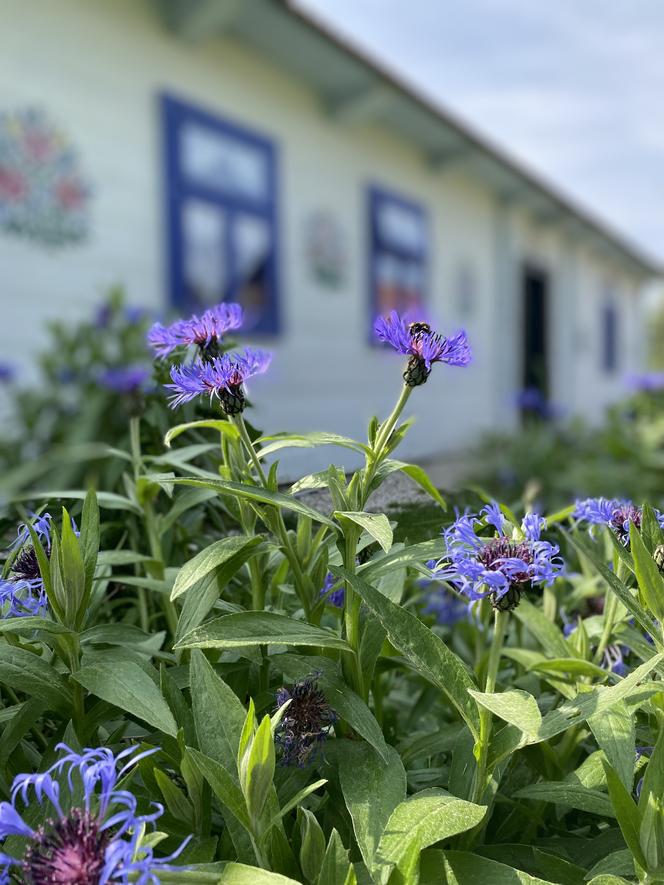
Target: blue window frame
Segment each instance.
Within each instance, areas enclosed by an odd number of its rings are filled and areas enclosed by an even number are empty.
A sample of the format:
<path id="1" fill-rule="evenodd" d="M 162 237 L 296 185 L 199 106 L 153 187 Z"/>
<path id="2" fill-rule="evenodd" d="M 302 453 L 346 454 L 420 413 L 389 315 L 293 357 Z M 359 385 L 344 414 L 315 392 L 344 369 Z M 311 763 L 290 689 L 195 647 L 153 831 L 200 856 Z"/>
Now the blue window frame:
<path id="1" fill-rule="evenodd" d="M 421 205 L 378 187 L 370 187 L 369 192 L 369 229 L 370 235 L 369 258 L 370 318 L 372 323 L 377 315 L 384 315 L 394 308 L 400 312 L 416 311 L 425 303 L 427 293 L 428 231 L 426 213 Z"/>
<path id="2" fill-rule="evenodd" d="M 275 146 L 270 140 L 170 96 L 161 97 L 165 157 L 169 287 L 172 304 L 183 311 L 199 310 L 223 300 L 240 302 L 245 310 L 245 328 L 251 332 L 276 333 L 279 329 L 276 157 Z"/>
<path id="3" fill-rule="evenodd" d="M 616 371 L 618 367 L 618 315 L 616 305 L 611 301 L 607 301 L 602 307 L 601 329 L 602 331 L 602 368 L 607 373 L 611 373 Z"/>

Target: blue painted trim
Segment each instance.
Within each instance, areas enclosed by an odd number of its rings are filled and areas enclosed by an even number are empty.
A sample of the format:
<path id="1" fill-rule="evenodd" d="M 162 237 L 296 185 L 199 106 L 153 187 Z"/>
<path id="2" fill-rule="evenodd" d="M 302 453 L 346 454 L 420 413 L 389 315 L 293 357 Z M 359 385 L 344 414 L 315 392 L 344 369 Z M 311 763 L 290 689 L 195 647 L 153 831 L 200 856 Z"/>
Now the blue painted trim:
<path id="1" fill-rule="evenodd" d="M 279 276 L 279 256 L 280 240 L 278 226 L 277 145 L 270 139 L 166 93 L 160 96 L 165 201 L 167 290 L 170 294 L 170 303 L 183 313 L 193 308 L 185 292 L 181 212 L 182 205 L 186 199 L 196 198 L 222 208 L 229 219 L 229 231 L 235 214 L 245 213 L 267 221 L 271 231 L 272 251 L 266 270 L 267 294 L 267 309 L 259 324 L 251 331 L 260 334 L 276 334 L 280 331 Z M 260 150 L 266 159 L 268 195 L 265 201 L 256 201 L 238 194 L 227 194 L 204 185 L 187 180 L 181 166 L 178 141 L 183 126 L 191 122 L 232 137 Z M 234 263 L 229 235 L 225 239 L 225 264 L 231 271 L 232 282 Z"/>
<path id="2" fill-rule="evenodd" d="M 378 252 L 388 253 L 400 258 L 419 263 L 422 280 L 423 301 L 427 301 L 429 293 L 429 238 L 430 234 L 429 215 L 424 205 L 376 184 L 370 184 L 367 189 L 368 223 L 368 242 L 366 251 L 367 259 L 367 280 L 369 319 L 369 341 L 375 344 L 373 325 L 378 312 L 377 282 L 375 272 L 376 257 Z M 405 209 L 419 216 L 422 222 L 425 234 L 425 243 L 422 249 L 399 248 L 383 241 L 378 230 L 377 218 L 379 205 L 388 202 Z"/>

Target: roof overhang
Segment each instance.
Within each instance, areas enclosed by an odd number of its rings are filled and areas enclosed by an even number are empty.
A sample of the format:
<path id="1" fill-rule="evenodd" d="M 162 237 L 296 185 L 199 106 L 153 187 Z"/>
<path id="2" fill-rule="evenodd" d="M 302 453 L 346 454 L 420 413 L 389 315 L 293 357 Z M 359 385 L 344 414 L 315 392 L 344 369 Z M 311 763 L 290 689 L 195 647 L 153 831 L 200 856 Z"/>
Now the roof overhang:
<path id="1" fill-rule="evenodd" d="M 499 148 L 448 111 L 418 91 L 365 52 L 342 38 L 321 20 L 297 6 L 293 0 L 158 0 L 162 17 L 171 30 L 190 42 L 227 32 L 313 88 L 330 117 L 343 126 L 371 123 L 380 125 L 417 146 L 430 168 L 442 175 L 463 167 L 487 184 L 503 202 L 514 202 L 532 212 L 535 219 L 548 226 L 573 227 L 579 238 L 621 264 L 632 273 L 647 278 L 664 275 L 664 268 L 618 231 Z"/>

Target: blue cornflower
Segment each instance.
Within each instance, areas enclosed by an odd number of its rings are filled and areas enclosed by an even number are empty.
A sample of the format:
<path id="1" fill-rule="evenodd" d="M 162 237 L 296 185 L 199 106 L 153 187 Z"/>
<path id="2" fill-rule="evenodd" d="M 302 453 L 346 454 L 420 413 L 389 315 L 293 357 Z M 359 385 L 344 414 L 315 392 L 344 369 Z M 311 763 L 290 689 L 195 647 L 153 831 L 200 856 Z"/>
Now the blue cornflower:
<path id="1" fill-rule="evenodd" d="M 620 644 L 614 644 L 607 647 L 604 653 L 601 666 L 604 669 L 621 677 L 626 676 L 630 669 L 625 662 L 622 650 Z"/>
<path id="2" fill-rule="evenodd" d="M 11 790 L 11 802 L 0 802 L 0 839 L 20 837 L 26 840 L 22 850 L 12 847 L 12 854 L 0 853 L 0 885 L 21 881 L 35 885 L 100 885 L 135 882 L 139 885 L 159 885 L 159 872 L 173 869 L 169 863 L 180 854 L 188 839 L 168 858 L 154 858 L 152 846 L 142 844 L 143 834 L 163 812 L 163 808 L 154 802 L 151 814 L 138 814 L 138 800 L 130 791 L 118 788 L 118 782 L 141 759 L 157 751 L 151 750 L 137 753 L 137 747 L 128 748 L 115 756 L 108 748 L 86 749 L 79 755 L 64 744 L 58 744 L 56 748 L 62 755 L 46 772 L 15 777 Z M 49 810 L 46 821 L 36 829 L 23 819 L 18 803 L 31 812 L 33 802 Z"/>
<path id="3" fill-rule="evenodd" d="M 164 385 L 174 392 L 169 401 L 172 408 L 189 401 L 202 394 L 209 394 L 210 398 L 217 397 L 224 412 L 230 416 L 243 412 L 246 402 L 242 386 L 246 380 L 254 375 L 265 373 L 271 361 L 271 353 L 247 348 L 243 354 L 224 354 L 207 362 L 172 367 L 170 374 L 173 383 Z"/>
<path id="4" fill-rule="evenodd" d="M 333 725 L 338 719 L 336 712 L 331 708 L 317 684 L 316 675 L 312 675 L 295 683 L 291 689 L 281 687 L 276 694 L 277 710 L 290 700 L 289 704 L 275 731 L 275 742 L 281 752 L 280 761 L 283 766 L 296 765 L 302 768 L 311 761 L 328 736 Z"/>
<path id="5" fill-rule="evenodd" d="M 630 376 L 627 380 L 628 385 L 634 390 L 638 392 L 644 392 L 651 393 L 664 391 L 664 372 L 651 372 Z"/>
<path id="6" fill-rule="evenodd" d="M 405 383 L 412 388 L 426 382 L 434 362 L 440 362 L 455 366 L 467 366 L 471 360 L 471 351 L 465 331 L 461 330 L 449 338 L 433 332 L 428 324 L 423 322 L 409 323 L 394 310 L 387 317 L 380 317 L 375 321 L 374 330 L 378 339 L 389 344 L 397 351 L 409 357 L 408 363 L 403 375 Z"/>
<path id="7" fill-rule="evenodd" d="M 30 582 L 23 580 L 9 580 L 0 578 L 0 619 L 43 615 L 47 611 L 48 605 L 47 597 L 43 585 L 33 586 Z"/>
<path id="8" fill-rule="evenodd" d="M 117 393 L 130 395 L 138 393 L 143 389 L 151 374 L 149 370 L 142 366 L 134 365 L 136 366 L 118 367 L 113 367 L 105 369 L 99 376 L 99 383 L 104 387 Z"/>
<path id="9" fill-rule="evenodd" d="M 489 596 L 494 607 L 501 610 L 511 610 L 518 604 L 522 592 L 536 585 L 549 585 L 563 572 L 564 564 L 559 555 L 559 547 L 541 539 L 541 532 L 545 525 L 545 520 L 532 512 L 523 519 L 519 536 L 505 534 L 507 522 L 496 504 L 490 504 L 478 515 L 466 514 L 458 516 L 454 524 L 442 532 L 447 552 L 437 565 L 434 575 L 437 579 L 448 581 L 471 600 L 476 600 Z M 476 534 L 476 525 L 492 525 L 496 533 L 491 537 L 481 537 Z"/>
<path id="10" fill-rule="evenodd" d="M 626 499 L 610 499 L 599 497 L 601 498 L 590 498 L 576 501 L 573 517 L 580 522 L 585 522 L 592 526 L 597 525 L 607 525 L 623 543 L 627 544 L 629 540 L 630 522 L 634 523 L 637 529 L 641 527 L 642 509 Z M 655 509 L 655 514 L 660 527 L 664 529 L 664 515 Z"/>
<path id="11" fill-rule="evenodd" d="M 0 383 L 8 384 L 15 380 L 15 372 L 14 367 L 7 363 L 0 363 Z"/>
<path id="12" fill-rule="evenodd" d="M 345 599 L 345 590 L 343 586 L 339 586 L 341 583 L 340 579 L 336 578 L 329 571 L 326 575 L 323 585 L 320 589 L 319 594 L 320 597 L 325 597 L 325 601 L 338 608 L 343 607 Z M 333 589 L 336 585 L 338 589 Z"/>
<path id="13" fill-rule="evenodd" d="M 157 323 L 152 326 L 147 335 L 148 343 L 159 357 L 165 357 L 178 347 L 197 345 L 202 357 L 213 358 L 219 355 L 219 344 L 226 332 L 241 328 L 244 312 L 239 304 L 223 302 L 205 311 L 199 318 L 196 314 L 186 320 L 179 320 L 168 326 Z"/>
<path id="14" fill-rule="evenodd" d="M 25 584 L 36 594 L 36 598 L 41 599 L 43 594 L 43 583 L 36 553 L 31 540 L 31 536 L 27 524 L 20 524 L 18 530 L 17 537 L 9 549 L 18 551 L 11 565 L 9 575 L 9 583 Z M 52 519 L 49 513 L 45 513 L 40 516 L 35 516 L 32 526 L 47 556 L 50 556 Z M 17 589 L 18 599 L 24 597 L 24 590 Z M 42 604 L 45 606 L 45 596 Z"/>

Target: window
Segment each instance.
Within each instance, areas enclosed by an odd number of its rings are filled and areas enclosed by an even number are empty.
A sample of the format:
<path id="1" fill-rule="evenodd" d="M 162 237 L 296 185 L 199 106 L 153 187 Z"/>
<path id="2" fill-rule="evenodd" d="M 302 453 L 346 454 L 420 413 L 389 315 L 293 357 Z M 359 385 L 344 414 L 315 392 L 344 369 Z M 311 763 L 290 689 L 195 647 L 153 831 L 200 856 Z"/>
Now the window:
<path id="1" fill-rule="evenodd" d="M 605 372 L 610 373 L 616 371 L 618 367 L 618 344 L 617 340 L 618 330 L 618 318 L 616 306 L 612 301 L 606 301 L 602 307 L 602 320 L 601 324 L 602 334 L 602 367 Z"/>
<path id="2" fill-rule="evenodd" d="M 279 326 L 278 304 L 275 165 L 275 148 L 269 140 L 169 97 L 164 97 L 162 103 L 166 160 L 167 219 L 169 239 L 169 282 L 172 303 L 182 310 L 201 310 L 222 300 L 240 302 L 245 310 L 245 328 L 255 332 L 276 333 Z"/>
<path id="3" fill-rule="evenodd" d="M 370 296 L 371 322 L 378 315 L 384 315 L 394 309 L 400 312 L 416 310 L 424 304 L 426 294 L 427 254 L 428 239 L 426 219 L 423 207 L 373 187 L 369 192 L 370 216 Z"/>

